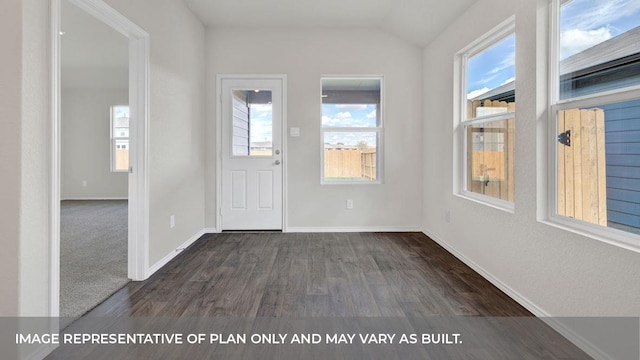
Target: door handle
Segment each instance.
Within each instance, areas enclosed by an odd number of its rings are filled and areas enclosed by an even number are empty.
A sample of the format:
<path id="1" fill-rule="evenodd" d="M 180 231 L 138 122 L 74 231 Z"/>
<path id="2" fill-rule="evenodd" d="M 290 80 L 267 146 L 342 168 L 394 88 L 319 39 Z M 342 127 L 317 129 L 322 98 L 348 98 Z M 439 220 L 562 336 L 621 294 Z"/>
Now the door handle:
<path id="1" fill-rule="evenodd" d="M 275 163 L 275 165 L 280 165 L 281 163 L 281 161 L 280 160 L 276 160 Z"/>

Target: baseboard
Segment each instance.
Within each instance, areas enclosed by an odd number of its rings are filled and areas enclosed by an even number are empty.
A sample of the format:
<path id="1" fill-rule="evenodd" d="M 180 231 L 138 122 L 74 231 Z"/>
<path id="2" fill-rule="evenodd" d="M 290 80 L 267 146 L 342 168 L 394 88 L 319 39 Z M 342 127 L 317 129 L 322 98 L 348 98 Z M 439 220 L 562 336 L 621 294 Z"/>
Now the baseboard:
<path id="1" fill-rule="evenodd" d="M 423 229 L 422 232 L 431 239 L 437 243 L 454 256 L 460 260 L 479 274 L 515 301 L 539 318 L 557 332 L 594 359 L 613 360 L 613 358 L 605 353 L 592 343 L 581 336 L 574 331 L 563 324 L 541 308 L 521 294 L 494 276 L 482 267 L 437 236 Z"/>
<path id="2" fill-rule="evenodd" d="M 100 200 L 128 200 L 128 198 L 126 197 L 71 197 L 67 198 L 61 198 L 61 201 L 86 201 L 91 200 L 95 201 Z"/>
<path id="3" fill-rule="evenodd" d="M 41 344 L 35 349 L 27 354 L 19 354 L 19 358 L 29 360 L 43 360 L 49 355 L 56 349 L 58 348 L 58 345 L 46 344 Z"/>
<path id="4" fill-rule="evenodd" d="M 206 234 L 204 229 L 198 232 L 174 250 L 152 266 L 146 271 L 145 278 L 148 278 L 168 263 L 174 258 L 187 248 L 204 235 Z"/>
<path id="5" fill-rule="evenodd" d="M 295 233 L 317 233 L 334 232 L 338 233 L 343 232 L 421 232 L 421 228 L 413 226 L 382 226 L 378 227 L 289 227 L 284 230 L 284 232 Z"/>
<path id="6" fill-rule="evenodd" d="M 216 228 L 206 228 L 203 230 L 205 234 L 210 234 L 221 233 L 220 229 Z"/>

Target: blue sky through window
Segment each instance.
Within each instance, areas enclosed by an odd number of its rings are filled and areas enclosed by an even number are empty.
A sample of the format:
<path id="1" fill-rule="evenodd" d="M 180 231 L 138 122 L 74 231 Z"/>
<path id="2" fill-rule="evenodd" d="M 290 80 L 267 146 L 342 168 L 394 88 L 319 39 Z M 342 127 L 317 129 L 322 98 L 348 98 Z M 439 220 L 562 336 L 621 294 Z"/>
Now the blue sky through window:
<path id="1" fill-rule="evenodd" d="M 126 117 L 128 118 L 129 116 L 129 106 L 114 106 L 113 109 L 115 117 L 115 118 Z"/>
<path id="2" fill-rule="evenodd" d="M 251 123 L 250 138 L 250 143 L 261 142 L 272 142 L 272 104 L 250 104 Z"/>
<path id="3" fill-rule="evenodd" d="M 560 15 L 560 60 L 566 58 L 619 35 L 640 25 L 640 0 L 572 0 L 562 4 Z"/>
<path id="4" fill-rule="evenodd" d="M 377 124 L 376 104 L 322 104 L 322 128 L 338 128 L 342 127 L 361 128 L 375 128 Z M 336 145 L 341 144 L 355 146 L 361 141 L 366 142 L 369 147 L 376 147 L 376 132 L 326 132 L 324 142 L 329 144 Z"/>
<path id="5" fill-rule="evenodd" d="M 488 91 L 515 80 L 515 35 L 511 35 L 482 52 L 470 58 L 467 64 L 467 95 L 468 99 L 474 98 Z"/>

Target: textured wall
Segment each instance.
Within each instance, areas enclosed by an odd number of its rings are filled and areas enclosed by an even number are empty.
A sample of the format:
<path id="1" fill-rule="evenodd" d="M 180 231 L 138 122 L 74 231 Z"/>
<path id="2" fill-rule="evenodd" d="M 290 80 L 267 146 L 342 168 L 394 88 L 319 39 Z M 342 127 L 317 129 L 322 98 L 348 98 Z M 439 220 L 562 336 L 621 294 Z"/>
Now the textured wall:
<path id="1" fill-rule="evenodd" d="M 546 148 L 545 134 L 547 91 L 546 87 L 547 15 L 546 1 L 480 0 L 427 47 L 424 53 L 425 110 L 424 139 L 424 230 L 482 269 L 527 307 L 538 314 L 557 316 L 638 316 L 640 312 L 640 282 L 636 281 L 640 268 L 640 254 L 553 227 L 536 219 L 543 218 L 546 201 Z M 514 214 L 494 209 L 454 195 L 454 158 L 459 155 L 452 141 L 457 120 L 452 95 L 456 93 L 453 58 L 457 52 L 513 14 L 516 14 L 516 96 L 518 105 L 516 123 L 516 189 Z M 451 221 L 445 222 L 445 211 L 450 211 Z"/>
<path id="2" fill-rule="evenodd" d="M 301 137 L 288 137 L 288 226 L 294 228 L 372 228 L 377 227 L 420 228 L 422 177 L 420 169 L 422 144 L 421 133 L 421 99 L 422 89 L 420 49 L 383 32 L 375 30 L 337 30 L 333 29 L 311 30 L 274 30 L 210 29 L 207 33 L 207 76 L 208 98 L 216 99 L 216 74 L 286 74 L 288 83 L 287 114 L 288 127 L 300 127 Z M 321 75 L 384 75 L 384 185 L 320 185 L 321 136 L 320 81 Z M 207 227 L 215 227 L 215 188 L 216 150 L 214 141 L 209 141 L 207 149 Z M 216 102 L 210 100 L 208 109 L 207 138 L 215 140 Z M 354 210 L 345 210 L 345 199 L 354 199 Z"/>

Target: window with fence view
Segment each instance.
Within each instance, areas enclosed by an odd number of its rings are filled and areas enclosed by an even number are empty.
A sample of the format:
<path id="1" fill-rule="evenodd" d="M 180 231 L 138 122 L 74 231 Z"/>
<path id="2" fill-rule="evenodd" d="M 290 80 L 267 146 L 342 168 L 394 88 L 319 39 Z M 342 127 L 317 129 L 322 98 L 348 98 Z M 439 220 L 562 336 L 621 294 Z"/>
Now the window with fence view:
<path id="1" fill-rule="evenodd" d="M 129 167 L 129 123 L 129 106 L 121 105 L 123 106 L 111 106 L 111 170 L 114 172 L 121 172 L 128 171 Z"/>
<path id="2" fill-rule="evenodd" d="M 322 78 L 322 107 L 321 128 L 323 144 L 322 149 L 323 166 L 322 171 L 322 183 L 352 183 L 363 182 L 368 183 L 380 181 L 379 151 L 381 147 L 382 122 L 381 117 L 381 94 L 382 78 Z"/>
<path id="3" fill-rule="evenodd" d="M 555 116 L 553 140 L 556 153 L 555 173 L 556 193 L 556 214 L 583 222 L 640 234 L 640 89 L 640 6 L 630 6 L 630 0 L 613 3 L 602 1 L 572 0 L 554 2 L 556 20 L 559 24 L 557 36 L 559 46 L 554 64 L 556 95 L 552 102 L 552 112 Z"/>
<path id="4" fill-rule="evenodd" d="M 465 96 L 462 103 L 463 108 L 461 125 L 463 133 L 463 172 L 462 187 L 469 196 L 480 196 L 481 199 L 506 208 L 512 208 L 515 194 L 514 158 L 515 148 L 515 111 L 516 107 L 515 96 L 515 36 L 512 23 L 484 37 L 462 55 L 463 79 L 462 84 Z"/>

